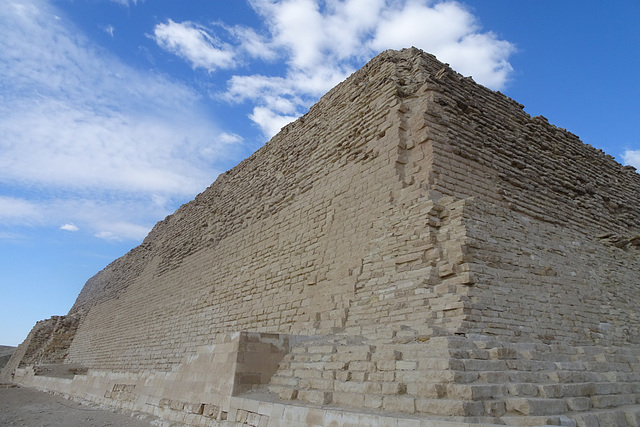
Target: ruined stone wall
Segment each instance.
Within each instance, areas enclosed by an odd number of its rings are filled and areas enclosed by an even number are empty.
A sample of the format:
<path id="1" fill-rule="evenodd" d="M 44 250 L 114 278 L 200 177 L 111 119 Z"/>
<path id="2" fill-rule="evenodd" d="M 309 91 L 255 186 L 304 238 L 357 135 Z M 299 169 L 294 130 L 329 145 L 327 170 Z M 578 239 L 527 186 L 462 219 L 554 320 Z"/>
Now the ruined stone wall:
<path id="1" fill-rule="evenodd" d="M 19 345 L 4 369 L 0 373 L 0 379 L 7 381 L 11 379 L 11 374 L 18 368 L 30 365 L 63 363 L 68 355 L 68 350 L 73 340 L 75 333 L 80 322 L 80 318 L 77 314 L 67 316 L 53 316 L 47 320 L 38 321 L 24 341 Z"/>

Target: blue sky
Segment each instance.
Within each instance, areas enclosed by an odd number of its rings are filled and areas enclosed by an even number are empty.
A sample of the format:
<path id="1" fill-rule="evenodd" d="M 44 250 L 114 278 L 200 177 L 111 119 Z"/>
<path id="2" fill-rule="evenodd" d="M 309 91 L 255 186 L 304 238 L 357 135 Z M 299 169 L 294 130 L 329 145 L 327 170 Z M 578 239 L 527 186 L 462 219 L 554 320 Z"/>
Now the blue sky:
<path id="1" fill-rule="evenodd" d="M 302 114 L 324 93 L 384 49 L 416 46 L 437 56 L 463 74 L 522 103 L 530 115 L 542 115 L 625 164 L 640 167 L 640 78 L 640 1 L 616 0 L 609 2 L 496 0 L 459 2 L 416 0 L 233 0 L 4 0 L 0 17 L 0 345 L 18 345 L 37 321 L 67 312 L 87 279 L 140 243 L 154 224 L 205 189 L 217 176 L 254 152 L 286 123 Z"/>

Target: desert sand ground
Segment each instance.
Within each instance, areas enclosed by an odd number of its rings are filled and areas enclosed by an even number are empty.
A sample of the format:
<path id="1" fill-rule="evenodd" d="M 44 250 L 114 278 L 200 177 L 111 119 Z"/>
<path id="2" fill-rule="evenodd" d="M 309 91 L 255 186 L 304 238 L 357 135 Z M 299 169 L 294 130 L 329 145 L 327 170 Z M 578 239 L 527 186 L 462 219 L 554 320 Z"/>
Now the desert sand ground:
<path id="1" fill-rule="evenodd" d="M 10 387 L 3 383 L 0 387 L 0 426 L 55 427 L 146 427 L 162 424 L 154 423 L 154 419 L 150 417 L 143 419 L 132 417 L 123 413 L 117 413 L 101 408 L 75 402 L 56 396 L 25 387 Z"/>

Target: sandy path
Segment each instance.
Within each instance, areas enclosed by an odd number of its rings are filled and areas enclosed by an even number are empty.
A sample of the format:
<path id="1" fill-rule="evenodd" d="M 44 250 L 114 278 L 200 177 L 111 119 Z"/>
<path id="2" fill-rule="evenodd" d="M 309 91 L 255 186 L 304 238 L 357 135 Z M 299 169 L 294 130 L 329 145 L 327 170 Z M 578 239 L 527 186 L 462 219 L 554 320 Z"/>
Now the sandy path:
<path id="1" fill-rule="evenodd" d="M 0 426 L 57 427 L 104 427 L 108 426 L 139 427 L 149 427 L 154 419 L 150 417 L 145 420 L 131 417 L 127 415 L 67 400 L 61 397 L 52 395 L 28 388 L 23 387 L 15 388 L 8 388 L 4 384 L 0 388 Z"/>

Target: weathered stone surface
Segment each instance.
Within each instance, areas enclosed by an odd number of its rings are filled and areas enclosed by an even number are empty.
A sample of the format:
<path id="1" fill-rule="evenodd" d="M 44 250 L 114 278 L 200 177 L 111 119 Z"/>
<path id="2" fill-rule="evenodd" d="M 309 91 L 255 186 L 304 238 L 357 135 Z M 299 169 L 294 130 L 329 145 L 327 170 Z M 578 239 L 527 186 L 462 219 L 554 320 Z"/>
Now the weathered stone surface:
<path id="1" fill-rule="evenodd" d="M 541 117 L 529 117 L 515 101 L 478 85 L 418 49 L 384 52 L 327 94 L 307 114 L 285 128 L 255 154 L 221 176 L 200 195 L 157 224 L 142 244 L 88 281 L 68 315 L 40 322 L 14 354 L 2 376 L 22 383 L 136 411 L 146 411 L 175 422 L 197 425 L 374 425 L 413 425 L 436 415 L 452 422 L 539 423 L 636 423 L 640 385 L 640 322 L 637 307 L 640 285 L 640 175 Z M 42 366 L 64 363 L 79 367 L 72 378 L 62 379 L 43 374 Z M 371 408 L 394 416 L 364 414 Z M 349 414 L 334 407 L 349 407 Z"/>

